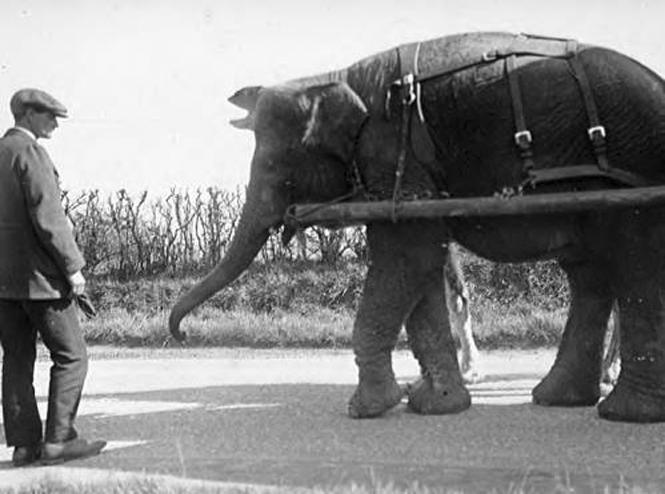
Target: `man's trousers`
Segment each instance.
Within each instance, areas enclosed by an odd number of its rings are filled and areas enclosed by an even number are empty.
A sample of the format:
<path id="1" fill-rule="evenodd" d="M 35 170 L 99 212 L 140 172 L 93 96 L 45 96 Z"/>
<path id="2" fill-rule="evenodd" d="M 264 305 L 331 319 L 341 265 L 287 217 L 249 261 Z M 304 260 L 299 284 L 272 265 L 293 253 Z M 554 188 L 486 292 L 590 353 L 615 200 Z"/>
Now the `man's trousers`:
<path id="1" fill-rule="evenodd" d="M 16 300 L 0 299 L 0 341 L 3 349 L 2 402 L 5 437 L 8 446 L 24 446 L 37 445 L 44 437 L 47 442 L 63 442 L 76 437 L 74 422 L 77 412 L 87 371 L 87 359 L 86 346 L 79 324 L 76 304 L 71 298 L 55 300 Z M 36 355 L 36 338 L 38 333 L 50 353 L 51 361 L 48 406 L 45 436 L 42 435 L 42 424 L 38 409 L 33 385 L 34 367 Z"/>

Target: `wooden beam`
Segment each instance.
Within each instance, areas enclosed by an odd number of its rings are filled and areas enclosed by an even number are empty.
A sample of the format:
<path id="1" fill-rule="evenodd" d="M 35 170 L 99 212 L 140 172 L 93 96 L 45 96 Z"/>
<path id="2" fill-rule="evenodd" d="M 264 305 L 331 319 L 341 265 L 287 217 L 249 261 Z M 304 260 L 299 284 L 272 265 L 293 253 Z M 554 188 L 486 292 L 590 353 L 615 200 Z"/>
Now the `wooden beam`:
<path id="1" fill-rule="evenodd" d="M 394 208 L 393 201 L 359 202 L 350 202 L 331 204 L 297 204 L 290 206 L 285 217 L 285 223 L 292 226 L 303 227 L 314 225 L 337 227 L 393 219 L 393 208 L 396 220 L 508 216 L 515 215 L 558 214 L 576 213 L 593 210 L 608 210 L 665 205 L 665 186 L 654 186 L 625 189 L 612 189 L 589 191 L 536 194 L 508 197 L 487 197 L 455 198 L 436 200 L 419 200 L 399 202 Z"/>

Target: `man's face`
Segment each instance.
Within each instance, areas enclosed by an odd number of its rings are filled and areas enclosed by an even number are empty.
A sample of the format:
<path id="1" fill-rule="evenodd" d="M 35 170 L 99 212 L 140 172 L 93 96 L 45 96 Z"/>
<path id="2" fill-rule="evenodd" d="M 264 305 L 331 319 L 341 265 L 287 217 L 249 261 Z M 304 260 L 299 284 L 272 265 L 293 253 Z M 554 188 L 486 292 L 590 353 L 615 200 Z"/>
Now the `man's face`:
<path id="1" fill-rule="evenodd" d="M 50 138 L 53 132 L 58 126 L 57 118 L 51 111 L 38 109 L 28 108 L 26 115 L 26 120 L 29 125 L 30 129 L 35 135 L 38 138 Z"/>

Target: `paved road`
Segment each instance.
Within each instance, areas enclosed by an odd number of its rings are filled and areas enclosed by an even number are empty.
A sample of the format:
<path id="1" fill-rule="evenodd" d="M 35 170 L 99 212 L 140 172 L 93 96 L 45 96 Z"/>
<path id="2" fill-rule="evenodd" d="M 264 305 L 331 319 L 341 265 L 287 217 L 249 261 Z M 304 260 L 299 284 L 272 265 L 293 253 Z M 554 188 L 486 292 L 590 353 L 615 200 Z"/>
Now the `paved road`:
<path id="1" fill-rule="evenodd" d="M 418 416 L 400 406 L 381 419 L 355 421 L 345 416 L 346 403 L 356 382 L 356 371 L 350 351 L 230 351 L 204 352 L 195 358 L 180 358 L 170 350 L 163 358 L 93 358 L 78 422 L 84 435 L 110 439 L 112 447 L 101 456 L 67 464 L 67 468 L 137 471 L 180 476 L 193 479 L 294 486 L 344 485 L 350 482 L 463 488 L 465 492 L 496 490 L 500 492 L 521 486 L 539 491 L 573 484 L 578 492 L 625 484 L 651 487 L 665 483 L 665 425 L 631 425 L 600 421 L 594 408 L 565 409 L 536 407 L 530 404 L 530 390 L 550 367 L 555 353 L 548 351 L 482 353 L 486 379 L 470 387 L 474 405 L 470 411 L 451 416 Z M 401 381 L 414 380 L 417 374 L 417 365 L 408 352 L 397 352 L 394 358 L 395 371 Z M 37 390 L 42 406 L 45 402 L 48 362 L 39 362 L 36 372 Z M 0 479 L 8 473 L 9 449 L 0 458 Z"/>

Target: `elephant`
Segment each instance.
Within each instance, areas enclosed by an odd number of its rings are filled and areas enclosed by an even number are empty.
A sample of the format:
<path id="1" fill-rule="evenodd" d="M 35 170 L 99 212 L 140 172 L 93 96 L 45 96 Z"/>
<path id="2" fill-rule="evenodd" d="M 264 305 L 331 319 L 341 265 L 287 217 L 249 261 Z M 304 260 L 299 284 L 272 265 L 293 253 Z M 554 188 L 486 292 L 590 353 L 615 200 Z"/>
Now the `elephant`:
<path id="1" fill-rule="evenodd" d="M 452 333 L 459 340 L 460 348 L 458 361 L 464 384 L 473 384 L 480 381 L 484 377 L 480 367 L 480 354 L 473 335 L 469 292 L 462 268 L 458 245 L 451 242 L 447 246 L 448 257 L 444 266 L 444 294 L 446 307 L 449 315 L 449 320 Z"/>
<path id="2" fill-rule="evenodd" d="M 611 313 L 611 319 L 612 323 L 608 328 L 605 338 L 601 374 L 601 389 L 604 389 L 606 395 L 616 385 L 620 371 L 621 366 L 620 351 L 620 330 L 619 309 L 616 300 Z"/>
<path id="3" fill-rule="evenodd" d="M 459 362 L 464 384 L 476 384 L 484 378 L 480 355 L 473 332 L 470 310 L 471 301 L 461 264 L 461 258 L 458 247 L 453 243 L 449 243 L 448 252 L 449 257 L 444 268 L 444 284 L 446 303 L 450 319 L 451 332 L 460 342 Z M 601 394 L 608 394 L 616 383 L 620 368 L 619 343 L 619 325 L 618 308 L 615 301 L 611 314 L 611 322 L 608 326 L 602 353 L 601 380 Z"/>
<path id="4" fill-rule="evenodd" d="M 472 329 L 472 323 L 470 313 L 470 301 L 468 295 L 468 289 L 464 286 L 450 287 L 449 282 L 445 280 L 444 286 L 447 293 L 446 303 L 450 317 L 451 330 L 459 339 L 461 349 L 459 359 L 460 370 L 465 384 L 474 384 L 482 380 L 484 376 L 481 370 L 481 359 Z M 608 394 L 617 381 L 620 369 L 618 315 L 615 308 L 611 314 L 612 324 L 608 326 L 604 345 L 601 372 L 601 394 Z"/>
<path id="5" fill-rule="evenodd" d="M 221 261 L 172 306 L 168 323 L 173 338 L 184 339 L 179 323 L 186 314 L 239 276 L 251 262 L 272 231 L 283 226 L 285 240 L 294 234 L 294 226 L 284 220 L 288 206 L 298 203 L 392 200 L 394 204 L 410 200 L 505 196 L 613 189 L 665 184 L 665 88 L 661 77 L 637 61 L 611 49 L 569 40 L 495 32 L 470 32 L 406 44 L 371 55 L 344 68 L 271 86 L 247 86 L 228 99 L 249 114 L 231 122 L 238 128 L 254 131 L 255 143 L 245 201 L 234 236 Z M 503 263 L 555 259 L 567 275 L 571 296 L 568 316 L 553 366 L 532 391 L 532 402 L 542 406 L 596 406 L 601 419 L 629 422 L 662 422 L 665 412 L 665 208 L 653 206 L 498 216 L 400 219 L 398 215 L 366 220 L 369 266 L 351 337 L 359 381 L 347 405 L 351 418 L 381 417 L 405 397 L 392 368 L 392 352 L 403 324 L 422 375 L 407 389 L 407 408 L 419 414 L 453 414 L 469 409 L 472 400 L 460 373 L 446 307 L 441 297 L 448 242 L 453 240 L 479 256 Z M 599 403 L 603 336 L 614 301 L 620 307 L 621 369 L 615 388 Z"/>

